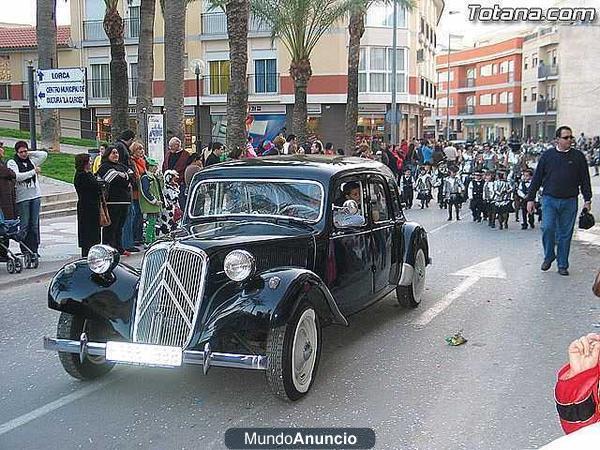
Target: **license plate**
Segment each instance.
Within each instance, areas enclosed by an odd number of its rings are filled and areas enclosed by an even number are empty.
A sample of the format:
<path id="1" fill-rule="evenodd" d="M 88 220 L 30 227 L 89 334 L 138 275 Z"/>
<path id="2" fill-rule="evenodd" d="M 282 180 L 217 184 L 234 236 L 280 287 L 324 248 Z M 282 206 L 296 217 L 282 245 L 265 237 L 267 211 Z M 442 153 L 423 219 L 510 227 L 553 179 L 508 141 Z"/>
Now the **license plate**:
<path id="1" fill-rule="evenodd" d="M 134 343 L 118 342 L 109 341 L 106 345 L 106 360 L 116 362 L 145 365 L 176 367 L 181 366 L 182 362 L 182 348 L 178 347 Z"/>

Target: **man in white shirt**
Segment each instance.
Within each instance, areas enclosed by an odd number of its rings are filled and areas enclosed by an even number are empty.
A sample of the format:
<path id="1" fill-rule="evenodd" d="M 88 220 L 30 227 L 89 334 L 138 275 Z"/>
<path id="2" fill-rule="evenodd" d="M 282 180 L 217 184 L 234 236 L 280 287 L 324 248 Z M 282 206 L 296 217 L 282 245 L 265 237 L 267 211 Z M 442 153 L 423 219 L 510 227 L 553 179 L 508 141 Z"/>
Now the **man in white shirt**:
<path id="1" fill-rule="evenodd" d="M 443 152 L 445 156 L 448 163 L 454 163 L 457 161 L 458 157 L 458 152 L 456 148 L 451 143 L 447 143 L 449 144 L 443 149 Z"/>

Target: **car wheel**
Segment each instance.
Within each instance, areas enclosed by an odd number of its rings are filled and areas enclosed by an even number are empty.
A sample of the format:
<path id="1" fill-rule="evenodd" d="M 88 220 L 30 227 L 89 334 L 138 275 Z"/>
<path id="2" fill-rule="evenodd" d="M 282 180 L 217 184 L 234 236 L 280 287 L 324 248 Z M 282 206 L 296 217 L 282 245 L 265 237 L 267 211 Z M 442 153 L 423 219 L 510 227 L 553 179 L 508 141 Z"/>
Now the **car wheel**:
<path id="1" fill-rule="evenodd" d="M 305 304 L 286 325 L 271 330 L 267 342 L 267 366 L 266 375 L 267 383 L 275 395 L 286 401 L 294 401 L 298 400 L 307 394 L 313 384 L 316 374 L 321 352 L 321 327 L 317 313 L 310 304 Z"/>
<path id="2" fill-rule="evenodd" d="M 86 355 L 82 362 L 79 354 L 74 353 L 58 352 L 59 358 L 62 365 L 66 372 L 73 377 L 82 380 L 90 380 L 101 377 L 110 371 L 113 367 L 114 363 L 107 362 L 105 358 L 101 356 L 96 356 Z M 79 340 L 84 328 L 85 319 L 64 312 L 60 315 L 57 327 L 57 338 L 62 339 Z M 100 340 L 100 336 L 102 327 L 92 321 L 88 321 L 86 329 L 88 333 L 88 337 L 92 341 Z"/>
<path id="3" fill-rule="evenodd" d="M 413 274 L 411 284 L 407 286 L 397 286 L 396 291 L 398 301 L 401 306 L 408 308 L 414 308 L 418 307 L 422 300 L 425 286 L 427 263 L 423 247 L 417 247 L 414 259 Z"/>

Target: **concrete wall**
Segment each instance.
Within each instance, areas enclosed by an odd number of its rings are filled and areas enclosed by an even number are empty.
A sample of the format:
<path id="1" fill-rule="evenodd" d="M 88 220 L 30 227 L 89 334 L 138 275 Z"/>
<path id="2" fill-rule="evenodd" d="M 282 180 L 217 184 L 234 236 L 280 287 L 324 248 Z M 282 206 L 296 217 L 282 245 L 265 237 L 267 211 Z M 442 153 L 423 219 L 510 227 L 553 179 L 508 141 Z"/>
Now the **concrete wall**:
<path id="1" fill-rule="evenodd" d="M 591 137 L 600 134 L 600 109 L 596 100 L 600 95 L 600 58 L 600 26 L 595 24 L 586 26 L 564 26 L 559 29 L 560 42 L 559 51 L 559 63 L 560 95 L 558 99 L 558 111 L 557 124 L 571 126 L 574 134 L 578 135 L 582 132 Z"/>

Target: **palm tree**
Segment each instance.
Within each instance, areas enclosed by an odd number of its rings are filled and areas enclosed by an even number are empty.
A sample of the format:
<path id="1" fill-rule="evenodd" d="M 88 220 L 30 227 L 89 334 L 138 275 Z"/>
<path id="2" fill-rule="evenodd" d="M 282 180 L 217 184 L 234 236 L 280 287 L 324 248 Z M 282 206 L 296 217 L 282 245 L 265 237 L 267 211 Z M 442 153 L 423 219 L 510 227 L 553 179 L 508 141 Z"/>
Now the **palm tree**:
<path id="1" fill-rule="evenodd" d="M 118 0 L 104 0 L 106 8 L 103 24 L 104 30 L 110 41 L 111 60 L 110 64 L 111 94 L 111 132 L 113 140 L 117 138 L 121 132 L 128 128 L 128 80 L 127 65 L 125 57 L 124 34 L 124 23 L 117 8 L 118 4 Z"/>
<path id="2" fill-rule="evenodd" d="M 247 135 L 245 121 L 247 114 L 248 95 L 247 72 L 247 66 L 248 56 L 247 52 L 248 34 L 248 24 L 250 8 L 250 0 L 211 0 L 212 6 L 222 8 L 226 15 L 228 36 L 229 40 L 230 78 L 227 94 L 227 120 L 226 145 L 230 150 L 236 147 L 245 148 Z"/>
<path id="3" fill-rule="evenodd" d="M 292 128 L 300 142 L 306 142 L 308 136 L 307 125 L 307 87 L 312 74 L 310 59 L 312 52 L 322 36 L 338 21 L 346 15 L 350 8 L 350 0 L 255 0 L 251 5 L 255 15 L 272 29 L 272 39 L 278 37 L 288 51 L 291 58 L 289 72 L 294 82 L 294 88 L 295 100 L 292 118 Z"/>
<path id="4" fill-rule="evenodd" d="M 36 27 L 38 47 L 38 69 L 50 69 L 57 66 L 57 39 L 56 16 L 56 0 L 37 0 L 37 27 Z M 60 149 L 60 117 L 57 109 L 40 109 L 41 135 L 41 147 L 58 152 Z"/>
<path id="5" fill-rule="evenodd" d="M 165 94 L 164 101 L 166 117 L 166 136 L 167 140 L 175 136 L 185 142 L 184 117 L 184 81 L 185 31 L 186 8 L 190 0 L 162 0 L 161 3 L 164 21 L 164 52 L 165 74 Z"/>
<path id="6" fill-rule="evenodd" d="M 348 71 L 347 75 L 348 81 L 347 100 L 345 118 L 345 150 L 348 154 L 354 147 L 358 116 L 358 86 L 360 55 L 360 42 L 365 30 L 364 20 L 368 9 L 377 0 L 357 0 L 352 3 L 348 28 L 349 34 L 348 65 Z M 394 1 L 398 2 L 398 8 L 412 9 L 413 5 L 413 0 L 386 0 L 385 3 L 390 3 Z"/>
<path id="7" fill-rule="evenodd" d="M 147 134 L 147 125 L 144 110 L 150 113 L 152 106 L 153 90 L 152 90 L 154 66 L 154 31 L 155 9 L 155 0 L 141 0 L 140 5 L 140 31 L 138 51 L 138 73 L 137 100 L 137 113 L 138 129 L 137 131 L 138 137 L 144 141 Z"/>

